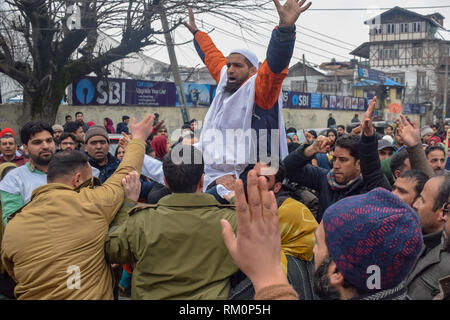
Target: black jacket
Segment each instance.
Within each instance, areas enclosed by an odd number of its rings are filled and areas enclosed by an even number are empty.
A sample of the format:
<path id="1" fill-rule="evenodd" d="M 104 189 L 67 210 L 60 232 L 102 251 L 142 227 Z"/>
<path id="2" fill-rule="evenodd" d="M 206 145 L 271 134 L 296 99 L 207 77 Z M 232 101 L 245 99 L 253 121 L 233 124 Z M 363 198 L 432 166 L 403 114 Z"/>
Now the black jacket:
<path id="1" fill-rule="evenodd" d="M 332 190 L 329 185 L 327 178 L 328 170 L 319 167 L 315 167 L 310 164 L 313 157 L 309 158 L 304 155 L 304 149 L 309 145 L 305 145 L 288 155 L 284 160 L 284 164 L 287 172 L 287 178 L 308 188 L 315 190 L 319 193 L 319 204 L 317 221 L 320 222 L 325 211 L 329 206 L 346 197 L 366 193 L 378 187 L 382 187 L 391 191 L 391 186 L 381 170 L 381 166 L 378 153 L 378 142 L 375 135 L 368 137 L 363 135 L 360 140 L 359 144 L 360 152 L 360 162 L 362 178 L 354 182 L 353 184 L 342 190 Z"/>

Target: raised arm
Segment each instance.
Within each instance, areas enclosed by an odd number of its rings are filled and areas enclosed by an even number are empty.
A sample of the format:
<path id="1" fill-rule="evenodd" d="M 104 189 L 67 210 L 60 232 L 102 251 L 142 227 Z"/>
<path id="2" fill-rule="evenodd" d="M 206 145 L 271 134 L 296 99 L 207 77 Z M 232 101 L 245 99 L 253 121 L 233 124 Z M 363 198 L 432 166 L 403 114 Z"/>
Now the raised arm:
<path id="1" fill-rule="evenodd" d="M 304 6 L 305 0 L 300 1 L 296 0 L 287 0 L 283 6 L 278 0 L 274 0 L 275 5 L 280 19 L 278 27 L 272 31 L 272 36 L 267 51 L 267 58 L 259 69 L 256 80 L 255 91 L 255 101 L 257 105 L 266 110 L 272 108 L 277 101 L 281 89 L 282 83 L 288 73 L 288 67 L 294 51 L 296 31 L 295 24 L 301 13 L 305 12 L 311 6 L 311 2 Z"/>
<path id="2" fill-rule="evenodd" d="M 400 115 L 400 121 L 398 121 L 397 131 L 400 136 L 407 147 L 408 152 L 411 165 L 411 169 L 414 169 L 422 172 L 430 178 L 434 176 L 435 174 L 428 161 L 422 146 L 420 135 L 420 131 L 417 119 L 414 124 L 413 124 L 408 121 L 404 115 Z"/>
<path id="3" fill-rule="evenodd" d="M 205 33 L 199 30 L 197 26 L 196 26 L 194 14 L 191 8 L 189 8 L 189 22 L 182 22 L 189 30 L 194 36 L 194 44 L 198 54 L 208 69 L 212 77 L 215 79 L 216 83 L 219 83 L 220 77 L 220 73 L 223 67 L 227 64 L 227 60 L 225 56 L 218 50 L 209 36 Z"/>
<path id="4" fill-rule="evenodd" d="M 103 185 L 93 190 L 86 191 L 84 194 L 86 197 L 86 201 L 90 201 L 96 205 L 99 210 L 104 214 L 109 224 L 119 209 L 124 198 L 124 191 L 122 185 L 122 179 L 132 171 L 141 172 L 145 150 L 145 141 L 152 129 L 154 117 L 154 115 L 149 115 L 137 124 L 135 118 L 132 119 L 131 130 L 133 138 L 127 147 L 127 151 L 120 165 L 111 177 L 107 179 Z"/>
<path id="5" fill-rule="evenodd" d="M 362 124 L 362 135 L 359 143 L 361 175 L 362 175 L 366 190 L 369 191 L 378 187 L 382 187 L 388 190 L 391 190 L 391 185 L 381 169 L 381 164 L 378 153 L 378 143 L 372 123 L 372 118 L 375 110 L 376 100 L 375 96 L 370 102 L 367 110 L 363 117 Z"/>

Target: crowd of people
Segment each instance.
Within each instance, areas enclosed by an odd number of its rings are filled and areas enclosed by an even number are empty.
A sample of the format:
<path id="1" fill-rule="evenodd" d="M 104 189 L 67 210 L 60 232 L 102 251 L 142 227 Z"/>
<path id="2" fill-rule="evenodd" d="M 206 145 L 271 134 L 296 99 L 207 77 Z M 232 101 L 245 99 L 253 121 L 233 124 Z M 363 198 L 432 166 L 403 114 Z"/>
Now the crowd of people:
<path id="1" fill-rule="evenodd" d="M 450 124 L 444 123 L 421 128 L 403 115 L 381 135 L 373 125 L 376 97 L 372 99 L 363 117 L 353 119 L 357 126 L 349 133 L 330 116 L 329 127 L 324 134 L 303 130 L 305 141 L 300 143 L 299 130 L 285 127 L 281 111 L 281 83 L 286 75 L 295 42 L 295 21 L 311 6 L 304 1 L 287 0 L 284 5 L 274 0 L 281 23 L 273 31 L 266 59 L 260 66 L 255 55 L 244 49 L 234 50 L 225 58 L 206 33 L 198 30 L 192 10 L 185 25 L 193 34 L 197 51 L 218 84 L 217 93 L 200 129 L 196 118 L 183 125 L 179 136 L 171 136 L 158 114 L 149 114 L 140 121 L 125 115 L 115 130 L 111 118 L 105 117 L 103 125 L 84 123 L 82 112 L 67 117 L 64 125 L 32 121 L 20 128 L 20 147 L 14 131 L 6 127 L 0 133 L 1 258 L 0 271 L 0 296 L 5 299 L 205 299 L 397 300 L 404 299 L 418 300 L 450 299 L 450 177 L 445 169 L 448 143 L 444 144 Z M 272 151 L 270 160 L 257 157 L 255 162 L 239 153 L 246 145 L 235 135 L 231 141 L 210 140 L 211 131 L 225 136 L 227 129 L 255 130 L 257 135 L 250 145 L 259 151 L 263 146 Z M 122 134 L 117 148 L 112 148 L 110 133 Z M 227 153 L 234 143 L 243 148 Z"/>

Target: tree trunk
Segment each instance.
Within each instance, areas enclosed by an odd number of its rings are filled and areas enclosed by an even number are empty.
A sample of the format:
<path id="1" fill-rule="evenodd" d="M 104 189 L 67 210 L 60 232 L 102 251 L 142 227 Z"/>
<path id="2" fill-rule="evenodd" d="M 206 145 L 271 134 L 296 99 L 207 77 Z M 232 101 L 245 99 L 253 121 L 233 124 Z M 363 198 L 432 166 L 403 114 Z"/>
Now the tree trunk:
<path id="1" fill-rule="evenodd" d="M 43 121 L 52 126 L 55 122 L 59 106 L 61 101 L 64 96 L 65 82 L 61 80 L 62 81 L 49 81 L 45 88 L 41 88 L 37 90 L 31 90 L 26 87 L 23 92 L 23 107 L 19 123 L 21 126 L 30 121 Z"/>

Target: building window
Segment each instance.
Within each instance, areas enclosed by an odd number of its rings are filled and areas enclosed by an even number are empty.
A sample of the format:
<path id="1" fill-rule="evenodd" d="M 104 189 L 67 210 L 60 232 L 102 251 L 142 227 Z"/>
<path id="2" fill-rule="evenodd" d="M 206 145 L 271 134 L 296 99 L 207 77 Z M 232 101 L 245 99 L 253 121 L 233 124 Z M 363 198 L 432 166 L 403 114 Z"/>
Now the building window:
<path id="1" fill-rule="evenodd" d="M 413 43 L 412 52 L 412 58 L 422 58 L 423 54 L 423 51 L 422 44 L 418 43 Z"/>
<path id="2" fill-rule="evenodd" d="M 397 88 L 396 91 L 396 98 L 397 100 L 401 100 L 402 98 L 402 90 L 401 88 Z"/>
<path id="3" fill-rule="evenodd" d="M 294 80 L 292 81 L 291 82 L 291 90 L 297 92 L 303 92 L 304 88 L 304 80 Z"/>
<path id="4" fill-rule="evenodd" d="M 418 72 L 417 75 L 417 85 L 418 87 L 422 87 L 422 88 L 426 87 L 426 73 L 424 72 Z"/>

